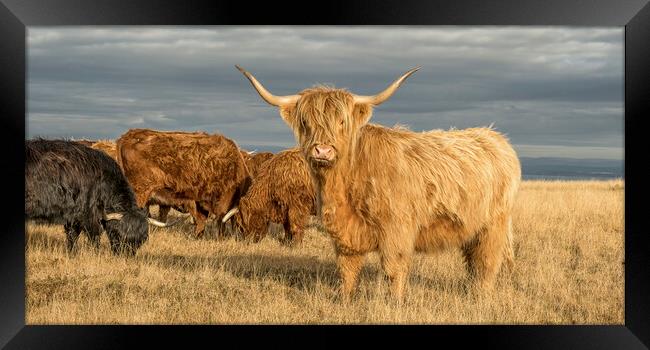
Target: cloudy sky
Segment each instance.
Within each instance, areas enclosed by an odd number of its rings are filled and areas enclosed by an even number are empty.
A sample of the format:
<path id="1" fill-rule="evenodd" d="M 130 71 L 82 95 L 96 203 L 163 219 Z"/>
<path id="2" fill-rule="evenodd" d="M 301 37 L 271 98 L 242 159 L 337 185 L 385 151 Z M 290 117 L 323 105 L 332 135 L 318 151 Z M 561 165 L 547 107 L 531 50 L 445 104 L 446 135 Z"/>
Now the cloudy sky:
<path id="1" fill-rule="evenodd" d="M 316 27 L 141 27 L 28 27 L 28 97 L 27 136 L 115 139 L 130 128 L 219 132 L 233 139 L 243 147 L 289 147 L 295 144 L 292 133 L 280 118 L 277 109 L 262 101 L 246 79 L 233 65 L 238 64 L 250 71 L 274 94 L 292 94 L 318 83 L 327 83 L 366 95 L 377 93 L 408 69 L 418 65 L 423 67 L 407 80 L 391 99 L 375 109 L 373 122 L 389 126 L 402 123 L 417 131 L 493 125 L 507 134 L 521 156 L 623 159 L 623 76 L 624 28 L 546 27 Z"/>

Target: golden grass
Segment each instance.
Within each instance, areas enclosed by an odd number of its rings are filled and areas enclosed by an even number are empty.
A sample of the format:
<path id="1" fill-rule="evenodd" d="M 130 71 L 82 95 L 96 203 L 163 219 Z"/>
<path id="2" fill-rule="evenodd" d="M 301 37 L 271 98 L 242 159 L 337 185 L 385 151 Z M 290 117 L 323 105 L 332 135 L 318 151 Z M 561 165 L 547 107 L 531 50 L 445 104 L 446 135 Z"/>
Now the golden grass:
<path id="1" fill-rule="evenodd" d="M 501 272 L 493 294 L 477 297 L 464 291 L 466 272 L 459 252 L 452 250 L 433 255 L 417 255 L 414 259 L 405 303 L 397 306 L 388 296 L 388 283 L 383 277 L 376 254 L 370 254 L 361 276 L 359 290 L 352 302 L 347 304 L 338 301 L 335 291 L 338 281 L 332 246 L 328 237 L 316 230 L 309 230 L 302 246 L 294 249 L 282 246 L 271 234 L 258 244 L 248 244 L 232 239 L 209 238 L 197 240 L 186 235 L 193 231 L 187 223 L 171 229 L 152 229 L 149 239 L 134 258 L 115 257 L 109 251 L 106 236 L 102 237 L 102 248 L 96 253 L 81 237 L 78 257 L 68 257 L 65 250 L 65 238 L 62 227 L 29 223 L 27 229 L 26 324 L 134 324 L 271 323 L 330 324 L 334 323 L 485 324 L 624 324 L 624 181 L 615 180 L 569 182 L 549 181 L 526 181 L 522 183 L 514 216 L 516 266 L 512 272 Z"/>

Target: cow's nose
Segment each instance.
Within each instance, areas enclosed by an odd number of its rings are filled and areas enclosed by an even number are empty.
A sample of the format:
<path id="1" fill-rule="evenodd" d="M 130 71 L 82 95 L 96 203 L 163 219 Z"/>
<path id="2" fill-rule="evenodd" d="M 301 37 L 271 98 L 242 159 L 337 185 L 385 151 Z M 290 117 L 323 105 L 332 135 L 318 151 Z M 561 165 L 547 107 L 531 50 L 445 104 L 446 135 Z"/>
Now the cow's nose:
<path id="1" fill-rule="evenodd" d="M 321 159 L 330 160 L 332 159 L 334 154 L 333 149 L 331 146 L 323 145 L 319 145 L 315 146 L 312 153 L 313 153 L 314 158 Z"/>

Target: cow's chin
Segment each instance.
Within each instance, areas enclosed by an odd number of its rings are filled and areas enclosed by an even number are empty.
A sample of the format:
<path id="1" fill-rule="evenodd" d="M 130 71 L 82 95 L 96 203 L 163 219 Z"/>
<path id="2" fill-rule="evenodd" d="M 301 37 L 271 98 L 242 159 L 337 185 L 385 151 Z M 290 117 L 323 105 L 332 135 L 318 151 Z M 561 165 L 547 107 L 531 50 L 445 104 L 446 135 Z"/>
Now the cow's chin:
<path id="1" fill-rule="evenodd" d="M 311 157 L 310 158 L 310 163 L 313 169 L 317 171 L 323 171 L 331 168 L 334 164 L 335 163 L 335 159 L 333 160 L 329 160 Z"/>

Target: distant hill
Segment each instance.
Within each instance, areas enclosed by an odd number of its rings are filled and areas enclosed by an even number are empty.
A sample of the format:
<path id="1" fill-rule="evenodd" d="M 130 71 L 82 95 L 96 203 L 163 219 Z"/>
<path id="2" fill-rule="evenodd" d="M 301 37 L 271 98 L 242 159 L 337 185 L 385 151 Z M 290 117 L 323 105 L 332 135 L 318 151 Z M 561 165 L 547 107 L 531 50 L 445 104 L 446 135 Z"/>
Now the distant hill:
<path id="1" fill-rule="evenodd" d="M 521 157 L 522 171 L 524 179 L 538 179 L 542 178 L 553 179 L 599 179 L 620 178 L 624 177 L 624 160 L 598 159 L 555 158 L 533 158 Z"/>

